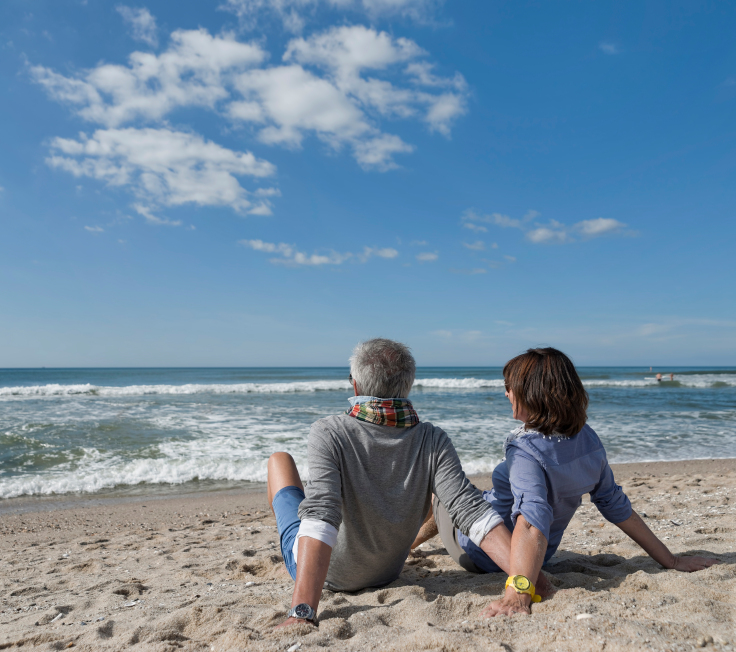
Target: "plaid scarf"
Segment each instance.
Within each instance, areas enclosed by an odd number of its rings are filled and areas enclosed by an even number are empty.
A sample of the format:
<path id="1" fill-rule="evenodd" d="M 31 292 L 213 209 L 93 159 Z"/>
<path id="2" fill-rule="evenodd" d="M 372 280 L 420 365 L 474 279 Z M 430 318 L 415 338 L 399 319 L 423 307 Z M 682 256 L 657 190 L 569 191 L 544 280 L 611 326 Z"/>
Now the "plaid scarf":
<path id="1" fill-rule="evenodd" d="M 385 399 L 381 400 L 372 400 L 356 404 L 346 411 L 346 414 L 359 420 L 379 425 L 408 428 L 419 423 L 419 418 L 410 401 L 406 399 Z"/>

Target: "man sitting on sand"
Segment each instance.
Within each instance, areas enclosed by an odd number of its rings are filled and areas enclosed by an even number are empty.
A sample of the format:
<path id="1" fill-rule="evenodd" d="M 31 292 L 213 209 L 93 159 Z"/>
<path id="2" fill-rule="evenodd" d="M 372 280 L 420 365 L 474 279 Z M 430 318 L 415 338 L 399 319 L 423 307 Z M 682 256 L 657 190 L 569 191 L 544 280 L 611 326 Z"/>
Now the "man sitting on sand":
<path id="1" fill-rule="evenodd" d="M 286 453 L 273 453 L 268 462 L 268 499 L 276 518 L 284 562 L 295 583 L 290 612 L 283 626 L 304 621 L 316 622 L 316 613 L 323 588 L 348 591 L 387 585 L 399 576 L 416 535 L 430 510 L 433 492 L 445 506 L 454 524 L 503 568 L 507 567 L 511 535 L 498 514 L 466 477 L 452 443 L 444 431 L 428 422 L 421 422 L 408 397 L 415 378 L 415 360 L 405 345 L 386 339 L 374 339 L 357 345 L 351 358 L 351 380 L 355 394 L 346 413 L 323 418 L 312 424 L 308 442 L 309 481 L 305 493 L 292 457 Z M 547 586 L 542 575 L 540 593 Z"/>

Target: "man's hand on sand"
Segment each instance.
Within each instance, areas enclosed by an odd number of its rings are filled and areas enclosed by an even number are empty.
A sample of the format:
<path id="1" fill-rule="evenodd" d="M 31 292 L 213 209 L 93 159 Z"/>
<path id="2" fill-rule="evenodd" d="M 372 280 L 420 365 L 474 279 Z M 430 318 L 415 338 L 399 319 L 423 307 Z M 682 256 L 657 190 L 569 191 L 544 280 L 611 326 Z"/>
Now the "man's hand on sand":
<path id="1" fill-rule="evenodd" d="M 274 630 L 287 627 L 298 624 L 308 624 L 316 628 L 317 626 L 314 622 L 308 621 L 304 619 L 299 619 L 294 617 L 290 617 L 282 623 L 275 627 Z"/>
<path id="2" fill-rule="evenodd" d="M 696 556 L 674 556 L 674 562 L 673 569 L 683 572 L 694 572 L 702 570 L 716 564 L 723 563 L 718 559 Z"/>
<path id="3" fill-rule="evenodd" d="M 527 594 L 519 594 L 512 587 L 508 587 L 504 596 L 501 600 L 493 602 L 480 613 L 480 618 L 491 618 L 500 615 L 504 615 L 511 616 L 518 613 L 528 615 L 531 613 L 530 605 L 531 603 L 531 597 Z"/>

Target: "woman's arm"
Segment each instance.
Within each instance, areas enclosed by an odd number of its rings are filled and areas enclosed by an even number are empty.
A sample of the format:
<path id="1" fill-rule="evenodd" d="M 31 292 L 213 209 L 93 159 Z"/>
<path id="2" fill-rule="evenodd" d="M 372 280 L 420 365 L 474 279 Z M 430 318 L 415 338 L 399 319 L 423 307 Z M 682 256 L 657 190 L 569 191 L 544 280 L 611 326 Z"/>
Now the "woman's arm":
<path id="1" fill-rule="evenodd" d="M 620 529 L 645 550 L 649 556 L 665 568 L 686 572 L 692 572 L 700 570 L 721 562 L 717 559 L 694 556 L 685 556 L 679 557 L 673 554 L 665 545 L 648 527 L 637 513 L 633 509 L 630 517 L 622 522 L 616 524 Z"/>
<path id="2" fill-rule="evenodd" d="M 511 539 L 509 567 L 509 575 L 523 575 L 528 578 L 542 577 L 541 570 L 547 546 L 547 540 L 540 530 L 529 523 L 521 514 L 517 519 Z M 500 600 L 492 602 L 480 615 L 487 618 L 502 614 L 509 615 L 516 613 L 530 614 L 531 595 L 517 593 L 513 587 L 509 586 L 506 590 L 504 597 Z"/>

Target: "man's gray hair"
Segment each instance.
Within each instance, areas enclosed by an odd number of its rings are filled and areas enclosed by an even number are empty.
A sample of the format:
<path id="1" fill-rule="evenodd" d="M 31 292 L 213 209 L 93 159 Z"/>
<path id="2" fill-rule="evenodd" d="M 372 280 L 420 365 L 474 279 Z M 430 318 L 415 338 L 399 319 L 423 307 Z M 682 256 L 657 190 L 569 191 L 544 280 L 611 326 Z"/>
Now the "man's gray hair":
<path id="1" fill-rule="evenodd" d="M 382 338 L 376 338 L 361 343 L 356 346 L 350 358 L 351 373 L 361 395 L 383 398 L 404 398 L 408 396 L 415 378 L 416 364 L 409 348 L 405 344 Z"/>

